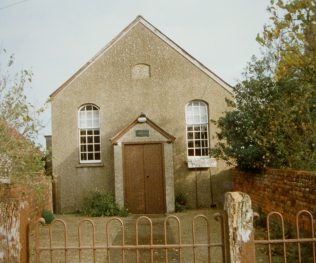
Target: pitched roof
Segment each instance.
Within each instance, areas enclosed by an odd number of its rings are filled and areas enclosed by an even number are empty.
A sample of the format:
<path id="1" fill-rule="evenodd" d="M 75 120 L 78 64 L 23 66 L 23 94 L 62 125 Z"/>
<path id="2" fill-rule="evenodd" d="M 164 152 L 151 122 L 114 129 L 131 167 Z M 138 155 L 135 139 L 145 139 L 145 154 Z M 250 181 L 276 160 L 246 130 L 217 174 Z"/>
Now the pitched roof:
<path id="1" fill-rule="evenodd" d="M 137 16 L 132 22 L 111 41 L 92 58 L 85 64 L 57 89 L 49 96 L 54 97 L 58 93 L 75 79 L 89 67 L 95 61 L 101 56 L 105 53 L 123 37 L 135 26 L 140 23 L 143 25 L 162 40 L 193 64 L 228 91 L 232 94 L 233 90 L 231 86 L 200 62 L 196 59 L 174 42 L 155 27 L 141 16 Z"/>
<path id="2" fill-rule="evenodd" d="M 175 141 L 176 138 L 161 128 L 155 123 L 151 120 L 144 114 L 142 113 L 132 122 L 120 131 L 110 139 L 110 140 L 112 144 L 116 144 L 121 137 L 123 136 L 131 129 L 136 125 L 140 123 L 139 120 L 139 118 L 145 118 L 144 121 L 146 123 L 155 130 L 161 134 L 168 139 L 168 142 L 172 142 Z"/>

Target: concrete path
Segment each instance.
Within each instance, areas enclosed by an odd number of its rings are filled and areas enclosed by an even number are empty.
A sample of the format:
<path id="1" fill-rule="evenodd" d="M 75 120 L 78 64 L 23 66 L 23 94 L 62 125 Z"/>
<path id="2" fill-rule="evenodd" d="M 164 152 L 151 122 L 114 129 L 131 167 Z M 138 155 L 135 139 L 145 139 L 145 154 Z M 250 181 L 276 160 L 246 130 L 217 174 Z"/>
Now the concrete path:
<path id="1" fill-rule="evenodd" d="M 221 243 L 221 229 L 219 224 L 214 218 L 214 214 L 220 210 L 208 209 L 204 209 L 202 210 L 189 210 L 185 212 L 172 214 L 178 217 L 180 221 L 181 243 L 184 244 L 193 244 L 192 227 L 192 222 L 194 217 L 198 215 L 204 215 L 208 218 L 210 223 L 209 236 L 212 243 Z M 188 248 L 182 248 L 181 251 L 177 248 L 168 249 L 167 257 L 165 249 L 157 249 L 153 250 L 153 262 L 158 263 L 165 263 L 168 256 L 168 262 L 175 263 L 180 262 L 180 255 L 181 253 L 182 262 L 194 262 L 193 258 L 194 256 L 192 247 Z M 164 224 L 166 216 L 164 215 L 146 215 L 152 222 L 152 228 L 153 244 L 165 244 L 165 237 Z M 124 219 L 125 239 L 125 244 L 130 245 L 136 245 L 136 219 L 143 215 L 132 215 Z M 171 218 L 167 221 L 166 227 L 167 239 L 167 244 L 179 244 L 179 234 L 177 222 L 175 219 Z M 150 223 L 145 219 L 139 220 L 138 229 L 138 244 L 149 245 L 150 243 Z M 206 223 L 202 218 L 198 218 L 195 223 L 195 235 L 196 243 L 205 244 L 208 242 L 208 236 Z M 195 251 L 195 262 L 208 262 L 208 248 L 197 248 Z M 222 262 L 222 252 L 221 248 L 211 248 L 210 253 L 211 262 L 220 263 Z M 151 251 L 148 249 L 139 249 L 139 262 L 142 263 L 151 262 Z M 136 253 L 135 249 L 130 249 L 125 251 L 125 258 L 126 262 L 136 262 Z M 113 251 L 111 254 L 111 262 L 122 262 L 122 251 Z M 112 245 L 117 245 L 122 244 L 122 231 L 118 231 L 113 241 Z"/>
<path id="2" fill-rule="evenodd" d="M 214 218 L 214 214 L 220 210 L 208 209 L 201 210 L 189 210 L 185 212 L 172 214 L 179 218 L 180 224 L 181 244 L 192 244 L 192 221 L 195 216 L 199 214 L 205 215 L 208 219 L 210 223 L 210 231 L 208 233 L 205 221 L 200 218 L 196 220 L 195 232 L 196 234 L 196 243 L 207 243 L 209 236 L 212 243 L 221 242 L 221 232 L 220 225 Z M 57 217 L 66 222 L 68 231 L 68 245 L 73 246 L 78 246 L 78 224 L 84 217 L 76 215 L 62 215 Z M 131 215 L 125 218 L 121 218 L 124 224 L 125 245 L 136 245 L 136 220 L 141 215 Z M 164 244 L 165 240 L 164 229 L 164 225 L 165 215 L 146 215 L 151 219 L 153 227 L 153 244 Z M 192 247 L 180 249 L 176 248 L 168 248 L 168 261 L 171 263 L 176 263 L 180 261 L 180 255 L 183 263 L 194 262 L 194 256 Z M 105 218 L 91 218 L 95 225 L 95 245 L 101 246 L 106 244 L 106 236 L 105 234 L 106 224 L 111 218 L 103 217 Z M 177 221 L 171 218 L 166 225 L 167 239 L 167 244 L 179 244 L 179 234 Z M 147 220 L 143 219 L 139 221 L 138 234 L 138 243 L 143 245 L 150 244 L 150 225 Z M 122 244 L 122 230 L 117 221 L 112 221 L 109 233 L 109 239 L 112 245 L 117 245 Z M 81 227 L 81 246 L 92 245 L 92 226 L 84 222 Z M 63 229 L 60 224 L 55 224 L 52 230 L 53 236 L 52 246 L 60 246 L 64 244 L 64 234 Z M 208 262 L 208 248 L 195 248 L 195 262 Z M 153 262 L 158 263 L 165 263 L 166 249 L 155 249 L 153 252 Z M 222 252 L 221 248 L 211 248 L 210 253 L 212 263 L 222 263 Z M 150 249 L 139 249 L 140 263 L 151 262 L 151 253 Z M 104 263 L 107 262 L 107 251 L 104 249 L 96 249 L 96 262 Z M 125 252 L 125 262 L 130 263 L 136 262 L 136 249 L 127 249 Z M 111 262 L 116 263 L 122 262 L 122 254 L 120 250 L 112 249 L 110 253 Z M 48 227 L 41 227 L 41 246 L 48 246 L 49 242 L 48 237 Z M 81 252 L 81 262 L 93 262 L 93 253 L 92 249 Z M 78 250 L 69 250 L 68 254 L 69 262 L 79 262 Z M 53 252 L 53 262 L 64 262 L 64 251 Z M 31 232 L 30 239 L 31 248 L 30 250 L 31 258 L 30 262 L 34 262 L 34 232 Z M 41 258 L 41 262 L 49 262 L 50 257 L 49 252 L 43 252 Z"/>

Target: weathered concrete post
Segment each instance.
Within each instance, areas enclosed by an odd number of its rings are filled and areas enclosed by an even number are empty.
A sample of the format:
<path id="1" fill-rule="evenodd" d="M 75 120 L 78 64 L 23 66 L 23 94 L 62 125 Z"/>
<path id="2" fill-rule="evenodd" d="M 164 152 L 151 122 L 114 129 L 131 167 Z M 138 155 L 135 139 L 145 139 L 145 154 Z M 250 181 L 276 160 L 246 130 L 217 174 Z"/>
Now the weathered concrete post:
<path id="1" fill-rule="evenodd" d="M 20 254 L 21 250 L 20 241 L 20 206 L 17 201 L 13 200 L 9 200 L 5 202 L 0 201 L 0 263 L 10 262 L 11 263 L 16 263 L 20 262 Z"/>
<path id="2" fill-rule="evenodd" d="M 255 251 L 253 239 L 253 212 L 251 204 L 251 199 L 247 194 L 240 192 L 227 192 L 225 195 L 225 204 L 224 208 L 227 213 L 229 239 L 230 253 L 231 263 L 251 263 L 255 262 Z"/>

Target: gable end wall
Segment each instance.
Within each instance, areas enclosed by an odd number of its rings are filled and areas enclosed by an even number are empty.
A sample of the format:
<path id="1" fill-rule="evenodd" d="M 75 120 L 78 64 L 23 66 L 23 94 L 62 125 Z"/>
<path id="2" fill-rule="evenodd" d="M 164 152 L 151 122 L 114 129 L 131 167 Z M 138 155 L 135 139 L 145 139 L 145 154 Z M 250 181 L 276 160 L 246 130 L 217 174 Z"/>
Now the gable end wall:
<path id="1" fill-rule="evenodd" d="M 113 148 L 109 140 L 142 112 L 162 128 L 177 138 L 174 144 L 173 156 L 175 185 L 175 194 L 184 193 L 188 195 L 190 207 L 200 206 L 204 207 L 210 205 L 210 170 L 195 171 L 187 169 L 186 158 L 185 106 L 190 100 L 199 99 L 206 101 L 209 106 L 209 119 L 218 119 L 226 109 L 225 97 L 231 98 L 231 94 L 216 82 L 150 31 L 143 25 L 139 23 L 105 53 L 63 89 L 58 92 L 52 99 L 52 121 L 53 173 L 57 181 L 57 191 L 59 212 L 71 212 L 81 208 L 83 197 L 88 195 L 92 190 L 101 189 L 114 193 L 114 171 Z M 100 107 L 102 164 L 96 167 L 81 166 L 78 162 L 78 142 L 77 109 L 85 103 L 93 103 Z M 213 188 L 221 193 L 215 193 L 219 205 L 223 199 L 221 187 L 230 188 L 230 183 L 222 184 L 221 180 L 230 175 L 224 171 L 228 168 L 220 161 L 218 167 L 211 170 L 213 181 Z M 141 63 L 149 65 L 151 74 L 150 78 L 140 79 L 132 79 L 131 70 L 133 66 Z M 211 145 L 214 145 L 215 126 L 210 122 L 210 133 Z M 195 195 L 198 188 L 199 196 Z"/>

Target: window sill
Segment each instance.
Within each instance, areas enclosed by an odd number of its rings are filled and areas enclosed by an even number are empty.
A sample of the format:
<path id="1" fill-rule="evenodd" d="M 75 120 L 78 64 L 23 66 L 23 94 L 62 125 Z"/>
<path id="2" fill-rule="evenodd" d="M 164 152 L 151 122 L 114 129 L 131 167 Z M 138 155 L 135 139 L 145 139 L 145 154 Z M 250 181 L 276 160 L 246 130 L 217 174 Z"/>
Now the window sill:
<path id="1" fill-rule="evenodd" d="M 102 167 L 105 165 L 101 162 L 99 163 L 81 163 L 77 164 L 76 168 L 83 168 L 98 167 Z"/>
<path id="2" fill-rule="evenodd" d="M 212 168 L 217 167 L 217 162 L 215 158 L 209 157 L 204 157 L 200 156 L 202 157 L 189 157 L 187 158 L 187 162 L 188 168 Z"/>

